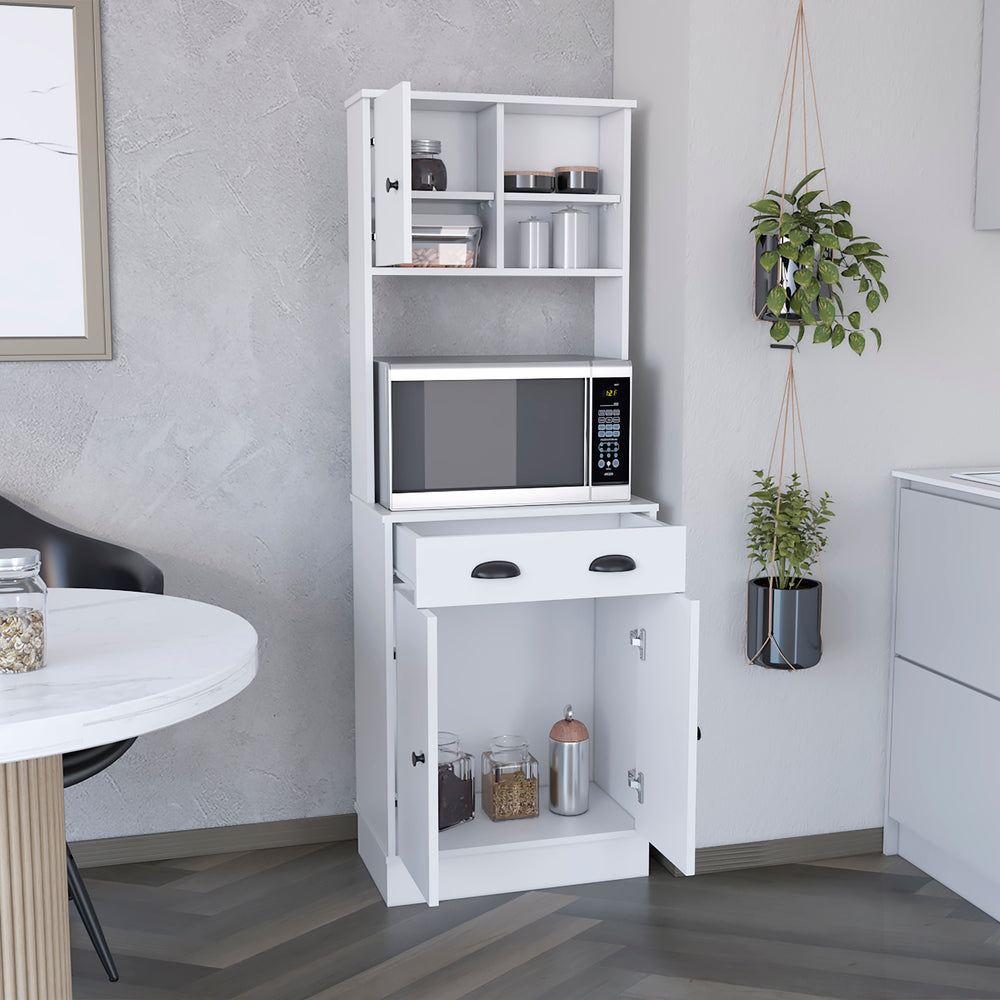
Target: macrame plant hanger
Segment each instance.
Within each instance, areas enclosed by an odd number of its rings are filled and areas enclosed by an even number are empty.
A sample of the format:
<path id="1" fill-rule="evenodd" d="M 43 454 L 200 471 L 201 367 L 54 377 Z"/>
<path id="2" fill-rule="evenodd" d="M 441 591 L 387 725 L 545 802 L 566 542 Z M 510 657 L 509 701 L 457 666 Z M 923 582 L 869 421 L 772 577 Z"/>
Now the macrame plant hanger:
<path id="1" fill-rule="evenodd" d="M 770 559 L 766 567 L 768 586 L 767 635 L 752 657 L 746 658 L 746 636 L 744 640 L 744 656 L 749 665 L 771 644 L 789 670 L 797 669 L 773 637 L 774 579 L 777 571 L 778 535 L 777 529 L 781 506 L 786 460 L 790 451 L 792 474 L 798 471 L 798 455 L 800 450 L 808 495 L 812 498 L 794 369 L 795 345 L 771 343 L 771 348 L 788 350 L 788 368 L 766 476 L 771 477 L 780 433 L 781 443 L 777 474 L 777 493 L 775 513 L 775 526 Z M 787 111 L 787 122 L 781 193 L 787 192 L 789 158 L 792 144 L 792 125 L 797 85 L 801 87 L 804 175 L 808 175 L 808 126 L 806 112 L 806 69 L 807 63 L 824 178 L 827 174 L 810 50 L 804 15 L 803 0 L 799 1 L 763 188 L 766 195 L 790 77 L 791 86 Z M 780 242 L 784 203 L 781 199 L 777 234 Z M 820 641 L 822 649 L 822 590 L 820 604 Z M 822 565 L 817 554 L 817 569 L 822 585 Z M 753 565 L 752 560 L 748 566 L 747 582 L 749 587 Z"/>

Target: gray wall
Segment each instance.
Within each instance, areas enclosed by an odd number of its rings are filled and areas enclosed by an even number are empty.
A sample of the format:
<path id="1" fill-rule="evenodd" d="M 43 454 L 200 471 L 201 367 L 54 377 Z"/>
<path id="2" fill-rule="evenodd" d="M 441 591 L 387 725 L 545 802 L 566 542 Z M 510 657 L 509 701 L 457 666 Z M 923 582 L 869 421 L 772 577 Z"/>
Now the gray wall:
<path id="1" fill-rule="evenodd" d="M 136 547 L 163 566 L 169 593 L 217 603 L 248 617 L 261 635 L 261 673 L 247 692 L 205 716 L 144 738 L 111 770 L 66 794 L 69 839 L 84 839 L 350 812 L 354 792 L 347 332 L 347 235 L 343 101 L 362 87 L 387 87 L 408 78 L 417 89 L 610 96 L 613 15 L 610 0 L 577 0 L 559 5 L 499 0 L 340 3 L 332 0 L 203 0 L 185 5 L 169 0 L 102 0 L 114 358 L 113 362 L 7 363 L 3 370 L 4 493 L 61 523 Z M 419 309 L 428 327 L 465 336 L 480 304 L 499 314 L 507 346 L 514 347 L 527 320 L 540 324 L 551 347 L 570 343 L 583 317 L 560 318 L 559 288 L 547 304 L 498 294 L 476 281 L 471 302 L 422 294 Z M 387 296 L 376 303 L 381 315 L 405 333 L 404 304 Z"/>

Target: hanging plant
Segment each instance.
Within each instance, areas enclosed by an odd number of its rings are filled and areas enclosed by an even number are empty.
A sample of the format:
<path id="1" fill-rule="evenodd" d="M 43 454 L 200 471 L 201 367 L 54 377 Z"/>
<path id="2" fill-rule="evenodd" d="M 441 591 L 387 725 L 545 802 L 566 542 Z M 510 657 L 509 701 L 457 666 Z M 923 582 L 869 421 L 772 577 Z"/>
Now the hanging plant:
<path id="1" fill-rule="evenodd" d="M 771 338 L 779 343 L 788 337 L 794 324 L 799 326 L 796 343 L 801 342 L 805 326 L 814 326 L 813 341 L 838 347 L 845 339 L 859 356 L 866 346 L 866 333 L 871 333 L 880 349 L 883 337 L 877 327 L 863 328 L 861 309 L 844 310 L 845 279 L 851 285 L 871 314 L 889 297 L 881 245 L 868 237 L 855 234 L 850 218 L 851 205 L 846 201 L 814 204 L 823 188 L 806 188 L 825 168 L 819 168 L 806 175 L 789 194 L 768 190 L 769 197 L 749 205 L 756 213 L 751 231 L 757 234 L 756 312 L 758 317 L 771 320 Z"/>
<path id="2" fill-rule="evenodd" d="M 824 187 L 808 187 L 822 172 L 828 189 L 829 185 L 803 3 L 799 2 L 764 184 L 765 196 L 749 205 L 756 212 L 751 230 L 756 236 L 755 295 L 754 309 L 756 317 L 771 323 L 770 334 L 775 343 L 785 341 L 797 325 L 796 345 L 802 341 L 807 326 L 814 326 L 813 342 L 838 346 L 845 340 L 859 356 L 872 336 L 880 349 L 883 335 L 877 327 L 862 326 L 862 308 L 873 314 L 888 297 L 882 246 L 867 236 L 856 234 L 850 216 L 851 204 L 844 200 L 819 201 Z M 790 192 L 787 186 L 796 90 L 800 89 L 804 176 Z M 783 174 L 780 191 L 767 188 L 790 79 L 791 87 L 788 104 Z M 822 166 L 810 171 L 806 95 L 806 69 L 807 65 Z"/>

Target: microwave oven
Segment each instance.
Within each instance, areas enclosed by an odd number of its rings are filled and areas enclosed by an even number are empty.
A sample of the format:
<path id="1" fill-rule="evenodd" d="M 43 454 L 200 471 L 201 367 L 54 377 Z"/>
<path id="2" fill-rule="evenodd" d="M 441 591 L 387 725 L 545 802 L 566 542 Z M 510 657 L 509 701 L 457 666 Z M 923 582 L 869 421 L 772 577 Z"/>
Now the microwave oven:
<path id="1" fill-rule="evenodd" d="M 376 358 L 375 363 L 377 501 L 394 510 L 629 500 L 630 494 L 631 363 L 620 360 L 562 356 L 558 357 Z"/>

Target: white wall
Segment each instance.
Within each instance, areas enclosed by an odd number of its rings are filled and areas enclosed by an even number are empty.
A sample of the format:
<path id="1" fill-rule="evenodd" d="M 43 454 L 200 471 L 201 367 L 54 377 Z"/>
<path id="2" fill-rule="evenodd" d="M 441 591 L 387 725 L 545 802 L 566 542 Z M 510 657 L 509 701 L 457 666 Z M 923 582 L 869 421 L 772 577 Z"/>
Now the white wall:
<path id="1" fill-rule="evenodd" d="M 972 230 L 982 0 L 835 0 L 805 5 L 832 193 L 853 203 L 853 221 L 887 249 L 890 302 L 877 313 L 886 347 L 858 358 L 847 349 L 805 344 L 795 360 L 813 487 L 831 492 L 836 504 L 823 571 L 826 591 L 823 659 L 817 667 L 794 675 L 745 665 L 742 651 L 745 593 L 744 516 L 751 469 L 767 463 L 788 355 L 768 348 L 767 326 L 751 318 L 752 254 L 747 203 L 759 198 L 797 3 L 790 0 L 616 0 L 615 94 L 657 102 L 656 116 L 685 160 L 685 226 L 675 230 L 677 192 L 649 201 L 644 243 L 633 248 L 633 258 L 656 262 L 637 294 L 649 296 L 644 329 L 633 334 L 643 382 L 659 380 L 683 356 L 683 424 L 660 425 L 669 453 L 682 455 L 681 499 L 671 516 L 689 526 L 689 591 L 702 602 L 698 844 L 704 846 L 880 826 L 882 809 L 891 576 L 892 468 L 997 462 L 1000 457 L 1000 415 L 996 403 L 1000 352 L 994 290 L 1000 267 L 1000 233 Z M 673 505 L 679 488 L 667 464 L 656 468 L 648 490 Z M 684 284 L 674 308 L 667 308 L 649 274 Z M 640 190 L 664 174 L 654 157 L 636 160 Z M 686 62 L 687 90 L 672 86 L 678 69 L 664 58 L 665 47 Z M 647 152 L 662 146 L 662 138 L 645 138 Z"/>

